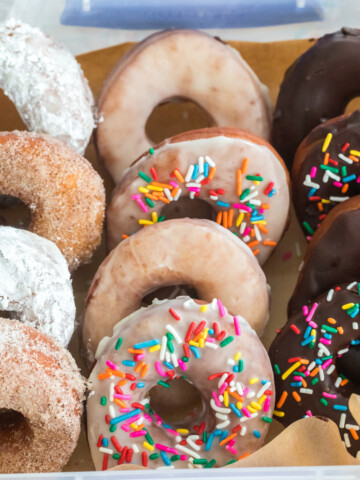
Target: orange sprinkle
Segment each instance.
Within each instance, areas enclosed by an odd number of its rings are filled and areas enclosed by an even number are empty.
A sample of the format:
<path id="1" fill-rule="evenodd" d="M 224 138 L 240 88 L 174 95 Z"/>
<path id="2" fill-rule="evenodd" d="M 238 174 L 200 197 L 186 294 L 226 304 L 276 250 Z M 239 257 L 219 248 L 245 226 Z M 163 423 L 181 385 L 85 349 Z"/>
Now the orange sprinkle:
<path id="1" fill-rule="evenodd" d="M 255 249 L 257 250 L 253 250 L 252 252 L 254 256 L 257 256 L 259 253 L 259 249 Z"/>
<path id="2" fill-rule="evenodd" d="M 324 165 L 327 165 L 328 163 L 329 158 L 329 154 L 328 151 L 325 155 L 324 160 Z"/>
<path id="3" fill-rule="evenodd" d="M 169 188 L 167 189 L 172 190 L 174 187 L 172 185 L 158 182 L 154 181 L 152 181 L 151 185 L 163 188 Z"/>
<path id="4" fill-rule="evenodd" d="M 348 191 L 349 185 L 347 182 L 346 185 L 345 183 L 341 190 L 342 193 L 346 193 Z"/>
<path id="5" fill-rule="evenodd" d="M 158 197 L 152 194 L 148 193 L 147 194 L 146 192 L 145 197 L 150 199 L 153 200 L 157 201 Z"/>
<path id="6" fill-rule="evenodd" d="M 249 452 L 247 453 L 246 453 L 243 455 L 237 458 L 237 461 L 241 460 L 249 456 L 250 454 L 250 452 Z"/>
<path id="7" fill-rule="evenodd" d="M 337 329 L 340 335 L 341 333 L 341 336 L 344 332 L 343 327 L 337 327 Z"/>
<path id="8" fill-rule="evenodd" d="M 241 169 L 241 171 L 244 175 L 245 174 L 247 170 L 249 160 L 247 159 L 249 158 L 245 158 L 243 161 Z"/>
<path id="9" fill-rule="evenodd" d="M 222 212 L 223 214 L 223 219 L 222 223 L 223 227 L 227 229 L 228 227 L 228 212 L 224 211 Z"/>
<path id="10" fill-rule="evenodd" d="M 109 372 L 104 372 L 106 373 L 102 373 L 98 375 L 98 379 L 101 380 L 106 379 L 111 377 L 113 375 Z"/>
<path id="11" fill-rule="evenodd" d="M 123 372 L 116 370 L 111 370 L 112 375 L 123 378 L 125 378 L 125 374 Z"/>
<path id="12" fill-rule="evenodd" d="M 300 359 L 300 363 L 303 365 L 305 365 L 309 364 L 309 360 L 305 359 Z"/>
<path id="13" fill-rule="evenodd" d="M 268 230 L 265 226 L 261 224 L 257 224 L 258 227 L 263 233 L 268 234 Z"/>
<path id="14" fill-rule="evenodd" d="M 144 350 L 138 349 L 129 348 L 128 351 L 129 353 L 134 354 L 144 354 L 145 352 Z"/>
<path id="15" fill-rule="evenodd" d="M 284 390 L 277 404 L 277 408 L 281 408 L 285 402 L 286 398 L 287 400 L 288 392 Z"/>
<path id="16" fill-rule="evenodd" d="M 250 249 L 256 246 L 260 243 L 260 242 L 256 240 L 254 241 L 253 241 L 247 244 Z"/>
<path id="17" fill-rule="evenodd" d="M 251 237 L 254 237 L 255 236 L 255 232 L 254 228 L 251 228 L 251 232 L 250 233 Z"/>
<path id="18" fill-rule="evenodd" d="M 162 191 L 153 191 L 152 194 L 154 196 L 158 199 L 160 197 L 164 195 Z"/>
<path id="19" fill-rule="evenodd" d="M 118 382 L 117 385 L 118 386 L 120 387 L 126 384 L 127 382 L 127 380 L 122 380 Z"/>
<path id="20" fill-rule="evenodd" d="M 304 388 L 308 387 L 307 386 L 307 383 L 304 378 L 301 377 L 301 381 Z"/>
<path id="21" fill-rule="evenodd" d="M 127 406 L 127 404 L 123 401 L 121 399 L 115 398 L 114 397 L 113 402 L 122 408 L 126 408 Z"/>
<path id="22" fill-rule="evenodd" d="M 122 238 L 124 239 L 128 238 L 128 235 L 124 234 L 122 234 Z"/>
<path id="23" fill-rule="evenodd" d="M 142 379 L 145 376 L 149 368 L 149 364 L 144 364 L 144 365 L 141 371 L 140 376 Z"/>
<path id="24" fill-rule="evenodd" d="M 240 402 L 243 402 L 243 398 L 236 392 L 235 391 L 233 392 L 229 390 L 229 394 L 235 398 Z"/>
<path id="25" fill-rule="evenodd" d="M 180 183 L 184 183 L 184 181 L 185 181 L 183 177 L 178 169 L 176 169 L 173 171 L 174 175 Z"/>
<path id="26" fill-rule="evenodd" d="M 211 181 L 212 180 L 214 176 L 216 171 L 216 167 L 212 167 L 210 170 L 208 177 Z"/>
<path id="27" fill-rule="evenodd" d="M 176 188 L 172 190 L 171 195 L 173 198 L 176 196 L 179 190 L 179 187 L 176 187 Z"/>
<path id="28" fill-rule="evenodd" d="M 237 195 L 240 196 L 242 192 L 242 174 L 240 169 L 237 169 Z"/>
<path id="29" fill-rule="evenodd" d="M 312 377 L 316 376 L 319 371 L 319 368 L 318 367 L 313 370 L 312 371 L 310 374 L 311 378 Z"/>
<path id="30" fill-rule="evenodd" d="M 276 246 L 277 244 L 277 242 L 268 240 L 264 240 L 266 241 L 263 241 L 263 245 L 268 246 Z"/>
<path id="31" fill-rule="evenodd" d="M 228 226 L 229 228 L 232 227 L 233 223 L 233 217 L 234 213 L 233 209 L 230 209 L 228 213 Z"/>
<path id="32" fill-rule="evenodd" d="M 323 206 L 321 202 L 318 202 L 317 205 L 319 211 L 323 211 Z"/>
<path id="33" fill-rule="evenodd" d="M 340 384 L 342 386 L 344 386 L 349 382 L 348 379 L 343 379 Z"/>
<path id="34" fill-rule="evenodd" d="M 264 204 L 261 204 L 261 208 L 264 209 L 270 209 L 270 205 L 266 203 L 262 203 Z"/>
<path id="35" fill-rule="evenodd" d="M 326 320 L 331 324 L 336 324 L 337 323 L 336 320 L 330 317 Z"/>
<path id="36" fill-rule="evenodd" d="M 141 368 L 143 368 L 144 365 L 146 365 L 145 362 L 141 361 L 141 362 L 137 364 L 134 370 L 136 373 L 139 372 Z"/>
<path id="37" fill-rule="evenodd" d="M 221 225 L 222 221 L 222 211 L 219 211 L 217 215 L 216 223 Z"/>
<path id="38" fill-rule="evenodd" d="M 350 431 L 351 434 L 354 439 L 357 440 L 359 439 L 359 437 L 355 429 L 353 428 L 351 428 Z"/>
<path id="39" fill-rule="evenodd" d="M 292 394 L 294 398 L 297 402 L 300 402 L 301 400 L 301 398 L 299 394 L 295 391 L 293 391 Z"/>
<path id="40" fill-rule="evenodd" d="M 349 155 L 349 158 L 355 162 L 358 162 L 359 161 L 359 157 L 358 159 L 357 157 L 353 155 Z"/>
<path id="41" fill-rule="evenodd" d="M 169 201 L 166 197 L 159 197 L 159 201 L 160 200 L 165 203 L 168 204 L 170 203 L 170 199 Z"/>
<path id="42" fill-rule="evenodd" d="M 220 442 L 220 446 L 224 445 L 230 441 L 237 436 L 237 432 L 236 432 L 231 435 L 230 435 Z"/>

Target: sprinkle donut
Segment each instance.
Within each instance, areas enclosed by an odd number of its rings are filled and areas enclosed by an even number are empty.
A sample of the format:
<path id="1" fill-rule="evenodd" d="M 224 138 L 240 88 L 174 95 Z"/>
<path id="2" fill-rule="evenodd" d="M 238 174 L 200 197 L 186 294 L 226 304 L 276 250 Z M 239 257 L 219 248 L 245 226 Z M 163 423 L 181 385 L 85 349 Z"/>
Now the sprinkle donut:
<path id="1" fill-rule="evenodd" d="M 256 334 L 242 317 L 230 315 L 219 300 L 214 300 L 209 304 L 201 302 L 197 303 L 189 297 L 178 297 L 177 299 L 160 302 L 139 310 L 120 322 L 114 329 L 113 336 L 102 341 L 98 353 L 98 361 L 90 377 L 93 390 L 87 401 L 88 435 L 93 461 L 97 470 L 110 468 L 117 464 L 129 463 L 138 464 L 152 468 L 166 467 L 173 468 L 203 468 L 220 467 L 244 457 L 256 450 L 263 444 L 272 416 L 274 398 L 272 369 L 267 353 Z M 179 428 L 169 424 L 150 406 L 149 393 L 152 388 L 170 389 L 171 381 L 180 377 L 193 385 L 200 391 L 203 404 L 201 413 L 189 421 L 189 425 Z"/>
<path id="2" fill-rule="evenodd" d="M 0 132 L 0 193 L 18 198 L 28 206 L 32 216 L 29 230 L 52 241 L 56 244 L 67 260 L 70 270 L 74 270 L 83 262 L 89 261 L 95 248 L 99 245 L 101 238 L 105 199 L 105 194 L 102 180 L 88 161 L 59 141 L 41 134 L 14 131 L 14 132 Z"/>
<path id="3" fill-rule="evenodd" d="M 146 122 L 152 111 L 158 104 L 180 98 L 191 100 L 202 107 L 212 117 L 214 125 L 221 126 L 229 125 L 247 130 L 269 140 L 271 125 L 271 109 L 267 88 L 262 85 L 253 71 L 236 50 L 223 42 L 204 33 L 192 30 L 178 30 L 174 29 L 155 33 L 138 44 L 116 64 L 105 83 L 98 101 L 98 107 L 100 120 L 96 133 L 96 142 L 99 153 L 115 182 L 119 181 L 125 168 L 152 145 L 145 132 Z"/>
<path id="4" fill-rule="evenodd" d="M 82 337 L 88 358 L 92 360 L 99 342 L 105 335 L 111 335 L 114 325 L 140 307 L 142 299 L 149 293 L 161 287 L 187 284 L 194 287 L 199 297 L 208 301 L 215 297 L 221 298 L 227 308 L 242 315 L 257 332 L 262 332 L 268 319 L 269 298 L 265 275 L 249 248 L 233 234 L 211 221 L 183 218 L 157 223 L 141 230 L 118 245 L 103 262 L 96 273 L 88 293 L 84 315 Z"/>
<path id="5" fill-rule="evenodd" d="M 68 267 L 65 259 L 53 242 L 27 231 L 8 227 L 0 226 L 0 311 L 8 312 L 10 317 L 17 319 L 51 337 L 61 345 L 66 347 L 73 333 L 76 310 Z"/>
<path id="6" fill-rule="evenodd" d="M 62 45 L 36 28 L 31 27 L 17 20 L 12 19 L 0 25 L 0 87 L 15 105 L 28 130 L 48 134 L 64 142 L 78 153 L 83 154 L 88 143 L 94 126 L 94 122 L 92 110 L 94 101 L 91 91 L 80 67 L 71 53 Z"/>
<path id="7" fill-rule="evenodd" d="M 288 68 L 281 84 L 274 115 L 272 135 L 274 145 L 284 159 L 290 171 L 293 161 L 295 152 L 300 143 L 310 132 L 314 128 L 321 123 L 343 114 L 348 103 L 360 93 L 358 78 L 360 73 L 360 63 L 358 54 L 360 46 L 360 29 L 343 28 L 339 31 L 323 36 Z"/>
<path id="8" fill-rule="evenodd" d="M 287 223 L 289 208 L 289 183 L 287 171 L 282 160 L 267 142 L 254 135 L 235 128 L 218 128 L 214 127 L 182 133 L 164 141 L 140 157 L 127 171 L 115 190 L 107 214 L 108 245 L 111 250 L 125 237 L 135 232 L 144 226 L 167 219 L 166 210 L 170 204 L 174 216 L 209 216 L 247 243 L 261 265 L 265 262 L 282 236 Z M 188 201 L 196 198 L 205 203 L 202 207 L 199 203 Z"/>
<path id="9" fill-rule="evenodd" d="M 18 321 L 0 318 L 0 418 L 1 422 L 0 437 L 0 474 L 21 473 L 59 472 L 67 462 L 76 446 L 80 431 L 85 385 L 73 358 L 68 351 L 60 346 L 45 335 Z"/>
<path id="10" fill-rule="evenodd" d="M 304 231 L 309 239 L 330 210 L 338 204 L 347 200 L 351 197 L 360 193 L 360 110 L 351 114 L 339 117 L 328 121 L 315 128 L 301 143 L 296 153 L 292 172 L 293 186 L 293 199 L 296 213 Z"/>
<path id="11" fill-rule="evenodd" d="M 339 427 L 341 436 L 348 451 L 354 456 L 360 457 L 359 425 L 349 410 L 349 399 L 353 393 L 360 394 L 358 358 L 359 333 L 360 291 L 360 284 L 355 281 L 348 285 L 333 288 L 313 302 L 306 302 L 300 311 L 291 315 L 287 323 L 281 330 L 271 346 L 269 353 L 275 374 L 276 396 L 276 407 L 274 414 L 278 420 L 286 426 L 302 417 L 315 415 L 331 418 Z"/>

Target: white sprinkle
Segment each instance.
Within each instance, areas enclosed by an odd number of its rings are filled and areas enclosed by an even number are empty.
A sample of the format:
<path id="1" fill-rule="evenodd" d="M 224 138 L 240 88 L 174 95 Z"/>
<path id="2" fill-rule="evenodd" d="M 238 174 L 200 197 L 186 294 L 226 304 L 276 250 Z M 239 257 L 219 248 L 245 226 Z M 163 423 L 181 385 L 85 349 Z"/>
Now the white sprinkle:
<path id="1" fill-rule="evenodd" d="M 346 196 L 348 197 L 329 196 L 331 197 L 329 197 L 330 201 L 337 202 L 342 202 L 347 200 L 351 197 Z"/>
<path id="2" fill-rule="evenodd" d="M 353 322 L 352 325 L 352 326 L 354 330 L 358 330 L 358 323 L 357 322 Z"/>
<path id="3" fill-rule="evenodd" d="M 113 405 L 109 405 L 109 414 L 111 418 L 115 418 L 117 416 L 115 410 L 114 406 Z"/>
<path id="4" fill-rule="evenodd" d="M 208 162 L 211 167 L 215 167 L 216 165 L 214 161 L 208 156 L 205 156 L 205 161 Z"/>
<path id="5" fill-rule="evenodd" d="M 245 230 L 246 226 L 246 222 L 242 222 L 240 225 L 239 232 L 241 234 L 243 234 Z"/>
<path id="6" fill-rule="evenodd" d="M 224 399 L 223 395 L 219 395 L 219 401 L 222 403 Z"/>
<path id="7" fill-rule="evenodd" d="M 186 181 L 184 182 L 189 182 L 192 176 L 194 168 L 194 165 L 190 165 L 188 169 L 184 180 Z"/>
<path id="8" fill-rule="evenodd" d="M 196 452 L 180 444 L 177 444 L 176 443 L 175 448 L 197 459 L 200 458 L 200 455 Z"/>
<path id="9" fill-rule="evenodd" d="M 299 242 L 295 242 L 295 249 L 297 257 L 301 257 L 301 251 Z"/>
<path id="10" fill-rule="evenodd" d="M 339 350 L 337 353 L 337 355 L 342 355 L 348 352 L 349 350 L 349 348 L 344 348 L 346 349 Z"/>
<path id="11" fill-rule="evenodd" d="M 349 440 L 349 436 L 346 432 L 344 435 L 345 446 L 348 448 L 351 446 L 350 439 Z"/>
<path id="12" fill-rule="evenodd" d="M 191 435 L 186 438 L 187 442 L 190 447 L 196 449 L 194 450 L 199 451 L 201 449 L 200 445 L 197 445 L 194 441 L 194 440 L 198 440 L 200 438 L 199 435 Z"/>
<path id="13" fill-rule="evenodd" d="M 335 382 L 335 387 L 338 388 L 340 386 L 342 379 L 341 377 L 338 377 Z"/>
<path id="14" fill-rule="evenodd" d="M 220 413 L 216 413 L 215 415 L 218 419 L 222 420 L 226 420 L 228 419 L 228 415 L 227 415 Z"/>
<path id="15" fill-rule="evenodd" d="M 304 388 L 300 388 L 300 393 L 308 394 L 312 394 L 313 392 L 313 390 L 312 389 Z"/>
<path id="16" fill-rule="evenodd" d="M 351 429 L 355 429 L 353 430 L 358 431 L 360 427 L 358 426 L 360 425 L 347 424 L 346 423 L 345 428 L 349 430 Z"/>
<path id="17" fill-rule="evenodd" d="M 215 401 L 214 398 L 211 398 L 210 400 L 210 404 L 214 411 L 225 414 L 227 414 L 231 412 L 231 410 L 230 408 L 222 407 L 217 406 Z"/>
<path id="18" fill-rule="evenodd" d="M 143 423 L 144 419 L 144 417 L 142 416 L 138 419 L 137 424 L 138 425 L 139 425 Z"/>
<path id="19" fill-rule="evenodd" d="M 213 349 L 217 349 L 218 347 L 218 345 L 214 343 L 208 342 L 206 340 L 205 345 L 205 346 L 209 347 Z"/>
<path id="20" fill-rule="evenodd" d="M 310 363 L 307 369 L 309 371 L 314 370 L 312 369 L 316 366 L 316 362 L 314 361 Z"/>
<path id="21" fill-rule="evenodd" d="M 253 398 L 255 396 L 255 392 L 254 391 L 250 391 L 250 392 L 246 394 L 246 398 Z"/>
<path id="22" fill-rule="evenodd" d="M 135 443 L 131 445 L 133 446 L 132 447 L 133 451 L 135 454 L 139 452 L 139 449 Z"/>
<path id="23" fill-rule="evenodd" d="M 256 192 L 250 193 L 250 194 L 245 197 L 247 198 L 242 199 L 242 203 L 245 203 L 250 200 L 256 197 L 257 195 L 258 197 L 258 191 L 254 191 Z"/>
<path id="24" fill-rule="evenodd" d="M 232 359 L 230 357 L 227 361 L 227 364 L 233 366 L 237 363 Z"/>
<path id="25" fill-rule="evenodd" d="M 329 176 L 327 171 L 324 173 L 323 180 L 322 179 L 323 183 L 327 183 L 329 179 Z"/>
<path id="26" fill-rule="evenodd" d="M 190 200 L 191 199 L 194 199 L 195 197 L 195 192 L 193 191 L 191 191 L 189 195 Z"/>
<path id="27" fill-rule="evenodd" d="M 147 405 L 145 404 L 149 403 L 149 399 L 148 398 L 144 398 L 143 400 L 137 402 L 143 405 Z"/>
<path id="28" fill-rule="evenodd" d="M 218 309 L 217 299 L 215 298 L 214 298 L 211 303 L 211 306 L 212 310 L 217 311 Z"/>
<path id="29" fill-rule="evenodd" d="M 163 361 L 165 359 L 165 355 L 167 343 L 167 337 L 165 336 L 162 337 L 162 342 L 160 352 L 160 361 Z"/>
<path id="30" fill-rule="evenodd" d="M 174 198 L 174 201 L 178 201 L 179 198 L 182 192 L 182 190 L 180 187 L 177 193 Z"/>
<path id="31" fill-rule="evenodd" d="M 195 179 L 197 180 L 195 180 L 198 185 L 205 177 L 203 176 L 205 175 L 200 175 Z"/>
<path id="32" fill-rule="evenodd" d="M 100 447 L 99 450 L 100 452 L 111 455 L 113 454 L 113 450 L 108 448 L 102 447 Z"/>
<path id="33" fill-rule="evenodd" d="M 328 356 L 331 355 L 331 354 L 327 347 L 323 344 L 319 342 L 318 345 L 319 351 L 321 351 L 321 355 L 318 356 L 322 356 L 324 353 Z"/>
<path id="34" fill-rule="evenodd" d="M 243 388 L 240 382 L 236 382 L 236 387 L 237 391 L 241 397 L 243 394 Z"/>
<path id="35" fill-rule="evenodd" d="M 164 192 L 169 201 L 171 202 L 173 201 L 173 197 L 172 197 L 169 189 L 168 188 L 164 188 Z"/>
<path id="36" fill-rule="evenodd" d="M 338 181 L 338 183 L 341 179 L 341 177 L 337 175 L 330 171 L 327 171 L 327 175 L 336 181 Z"/>
<path id="37" fill-rule="evenodd" d="M 253 205 L 260 206 L 262 202 L 260 200 L 252 199 L 253 200 L 249 200 L 249 203 Z"/>
<path id="38" fill-rule="evenodd" d="M 340 428 L 344 428 L 346 419 L 346 413 L 341 413 L 339 425 Z"/>
<path id="39" fill-rule="evenodd" d="M 321 367 L 319 370 L 319 376 L 321 381 L 324 381 L 325 378 L 323 369 Z"/>
<path id="40" fill-rule="evenodd" d="M 219 200 L 218 199 L 218 196 L 210 195 L 210 199 L 211 199 L 215 201 Z"/>
<path id="41" fill-rule="evenodd" d="M 171 361 L 171 356 L 169 351 L 166 351 L 165 354 L 165 359 L 169 364 Z"/>
<path id="42" fill-rule="evenodd" d="M 201 156 L 198 158 L 199 172 L 201 174 L 205 173 L 204 172 L 204 158 L 205 157 Z"/>
<path id="43" fill-rule="evenodd" d="M 219 429 L 226 428 L 230 423 L 230 421 L 229 420 L 225 420 L 225 421 L 221 423 L 216 425 L 216 428 Z"/>
<path id="44" fill-rule="evenodd" d="M 186 187 L 194 187 L 199 188 L 198 182 L 197 184 L 195 180 L 194 182 L 192 182 L 186 183 Z"/>
<path id="45" fill-rule="evenodd" d="M 109 398 L 111 402 L 113 402 L 114 396 L 114 390 L 115 384 L 113 383 L 111 383 L 110 386 Z"/>
<path id="46" fill-rule="evenodd" d="M 327 295 L 326 299 L 329 303 L 332 300 L 334 292 L 334 289 L 330 289 Z"/>
<path id="47" fill-rule="evenodd" d="M 220 388 L 224 382 L 227 377 L 228 377 L 228 373 L 224 373 L 221 377 L 218 383 L 218 387 L 220 390 Z"/>
<path id="48" fill-rule="evenodd" d="M 349 164 L 352 164 L 353 162 L 352 160 L 341 153 L 337 155 L 339 156 L 338 157 L 344 161 Z"/>
<path id="49" fill-rule="evenodd" d="M 235 382 L 236 381 L 232 380 L 229 385 L 232 387 L 236 386 L 235 385 Z"/>
<path id="50" fill-rule="evenodd" d="M 310 175 L 306 175 L 305 181 L 303 183 L 304 185 L 312 188 L 319 189 L 320 187 L 320 185 L 315 183 L 311 181 L 311 179 Z"/>
<path id="51" fill-rule="evenodd" d="M 254 226 L 255 236 L 258 241 L 262 241 L 262 237 L 259 230 L 257 225 L 255 224 Z"/>
<path id="52" fill-rule="evenodd" d="M 246 243 L 248 243 L 250 239 L 250 236 L 248 235 L 242 238 L 242 240 Z"/>
<path id="53" fill-rule="evenodd" d="M 246 426 L 242 426 L 242 428 L 240 432 L 240 436 L 244 436 L 246 432 L 247 427 Z"/>
<path id="54" fill-rule="evenodd" d="M 183 343 L 181 338 L 180 336 L 174 327 L 168 324 L 167 323 L 166 328 L 166 329 L 173 335 L 175 339 L 178 344 L 182 344 Z"/>
<path id="55" fill-rule="evenodd" d="M 175 368 L 177 368 L 179 366 L 176 354 L 174 353 L 172 353 L 171 356 L 171 361 Z"/>
<path id="56" fill-rule="evenodd" d="M 271 382 L 266 382 L 257 393 L 257 398 L 260 398 L 263 394 L 265 391 L 266 390 L 271 386 Z"/>
<path id="57" fill-rule="evenodd" d="M 335 370 L 335 365 L 333 365 L 335 364 L 331 365 L 328 369 L 326 373 L 329 375 Z"/>
<path id="58" fill-rule="evenodd" d="M 355 281 L 353 282 L 346 287 L 348 291 L 349 290 L 350 290 L 356 286 L 358 282 Z"/>

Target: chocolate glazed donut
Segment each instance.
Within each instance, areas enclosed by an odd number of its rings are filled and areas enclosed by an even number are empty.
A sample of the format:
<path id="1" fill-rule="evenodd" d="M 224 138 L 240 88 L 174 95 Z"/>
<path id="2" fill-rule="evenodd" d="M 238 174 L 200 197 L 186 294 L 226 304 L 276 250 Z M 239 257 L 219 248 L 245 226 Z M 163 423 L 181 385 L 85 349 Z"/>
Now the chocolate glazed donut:
<path id="1" fill-rule="evenodd" d="M 317 125 L 343 113 L 349 101 L 360 94 L 360 85 L 359 81 L 360 71 L 360 29 L 341 28 L 341 31 L 326 35 L 318 40 L 314 45 L 294 62 L 287 71 L 281 86 L 275 110 L 273 125 L 273 144 L 290 168 L 292 164 L 295 150 L 306 135 Z"/>

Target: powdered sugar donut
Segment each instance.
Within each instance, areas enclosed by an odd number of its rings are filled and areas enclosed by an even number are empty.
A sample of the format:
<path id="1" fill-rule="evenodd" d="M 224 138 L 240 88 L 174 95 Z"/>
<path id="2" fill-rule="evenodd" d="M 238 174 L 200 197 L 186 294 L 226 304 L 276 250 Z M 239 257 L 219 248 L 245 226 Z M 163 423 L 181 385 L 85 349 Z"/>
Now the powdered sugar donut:
<path id="1" fill-rule="evenodd" d="M 71 53 L 62 45 L 36 28 L 31 27 L 17 20 L 12 19 L 0 25 L 0 86 L 4 92 L 14 103 L 22 119 L 30 131 L 46 133 L 62 141 L 79 153 L 83 154 L 87 145 L 94 126 L 93 112 L 93 97 L 91 91 L 80 67 Z"/>
<path id="2" fill-rule="evenodd" d="M 172 468 L 219 467 L 250 454 L 263 444 L 272 416 L 274 397 L 272 368 L 266 351 L 255 333 L 243 318 L 231 315 L 218 299 L 211 303 L 197 302 L 186 296 L 171 300 L 157 302 L 145 309 L 138 310 L 115 326 L 112 337 L 103 339 L 97 353 L 98 361 L 90 377 L 93 391 L 87 402 L 88 437 L 95 468 L 105 470 L 117 464 L 128 463 L 140 464 L 149 468 L 168 467 Z M 151 392 L 152 388 L 165 390 L 169 404 L 163 407 L 171 411 L 171 394 L 172 382 L 180 377 L 197 389 L 201 399 L 201 408 L 190 410 L 185 417 L 181 411 L 172 416 L 173 422 L 164 419 L 163 409 L 156 411 Z"/>
<path id="3" fill-rule="evenodd" d="M 67 346 L 74 330 L 75 306 L 69 271 L 65 258 L 53 242 L 27 231 L 0 226 L 0 310 L 9 312 L 10 316 L 50 336 L 63 346 Z"/>
<path id="4" fill-rule="evenodd" d="M 80 431 L 85 385 L 78 368 L 70 353 L 47 336 L 18 321 L 0 318 L 0 416 L 1 420 L 0 439 L 0 473 L 35 473 L 60 471 L 66 463 L 76 446 Z"/>
<path id="5" fill-rule="evenodd" d="M 137 45 L 116 64 L 105 83 L 98 101 L 99 116 L 102 120 L 97 127 L 96 136 L 97 147 L 106 167 L 115 181 L 119 181 L 125 168 L 136 158 L 150 147 L 151 143 L 145 132 L 146 122 L 152 111 L 157 105 L 175 98 L 189 99 L 203 108 L 212 117 L 214 125 L 238 127 L 256 134 L 268 140 L 270 136 L 271 122 L 271 111 L 269 95 L 266 87 L 262 85 L 254 72 L 237 51 L 220 40 L 195 30 L 175 30 L 162 31 L 150 36 Z"/>

